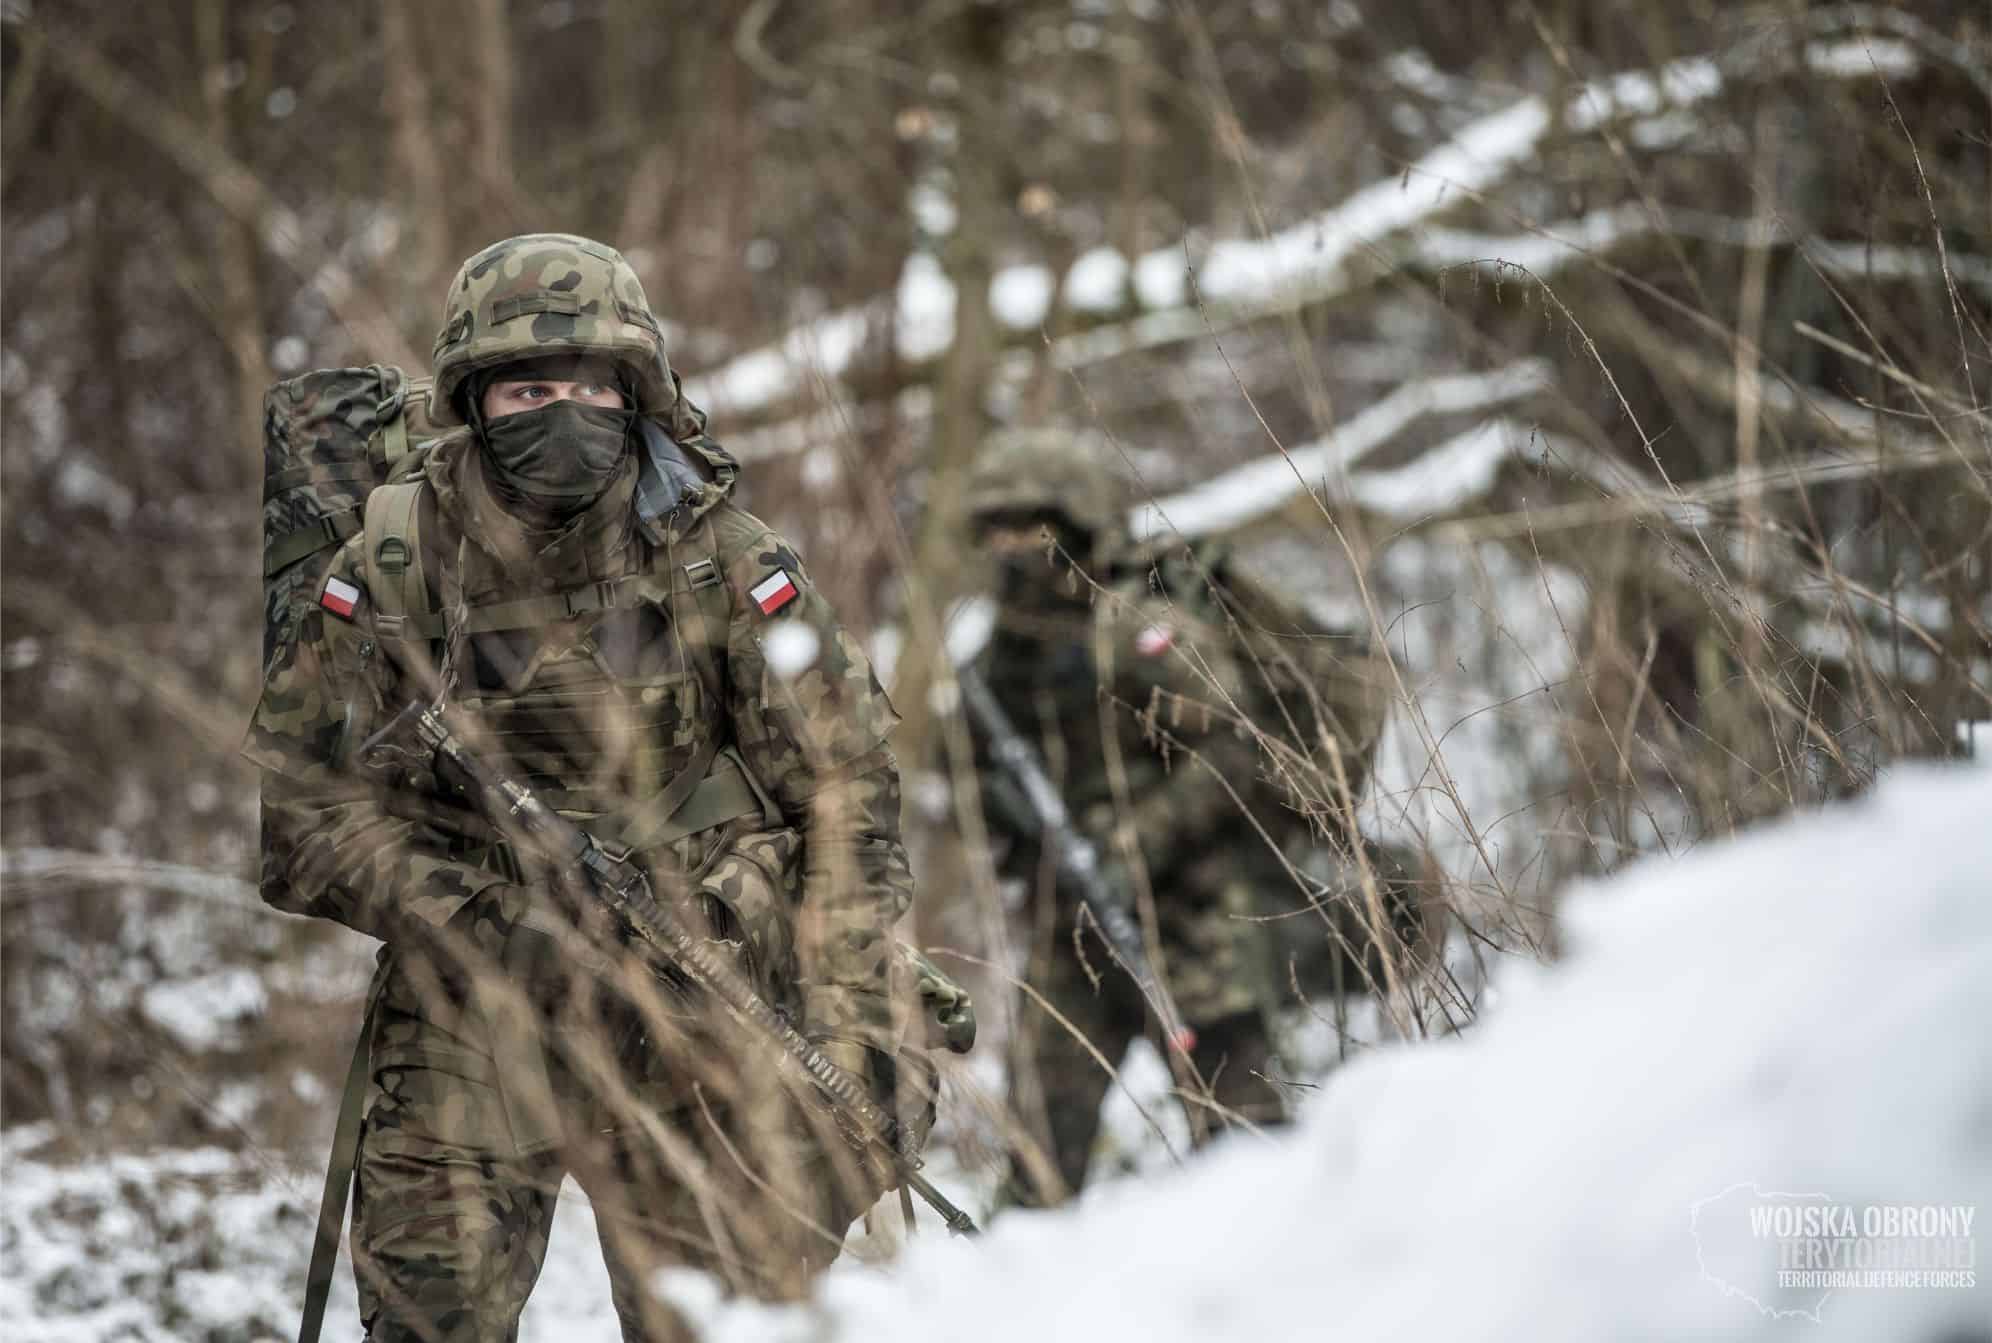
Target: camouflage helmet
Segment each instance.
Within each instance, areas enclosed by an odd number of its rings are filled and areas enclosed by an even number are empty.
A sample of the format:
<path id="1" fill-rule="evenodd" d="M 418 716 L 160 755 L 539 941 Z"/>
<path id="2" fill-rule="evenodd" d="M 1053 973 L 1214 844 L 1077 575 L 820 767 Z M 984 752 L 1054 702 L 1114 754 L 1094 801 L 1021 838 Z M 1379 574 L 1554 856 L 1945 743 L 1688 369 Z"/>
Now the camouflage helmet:
<path id="1" fill-rule="evenodd" d="M 1095 431 L 1050 427 L 1001 429 L 984 438 L 966 486 L 965 510 L 971 521 L 1002 514 L 1047 514 L 1057 516 L 1078 530 L 1102 541 L 1117 535 L 1125 520 L 1126 501 L 1119 461 L 1105 437 Z"/>
<path id="2" fill-rule="evenodd" d="M 448 289 L 441 329 L 434 344 L 430 416 L 438 427 L 463 424 L 454 398 L 471 373 L 516 361 L 560 354 L 591 354 L 612 358 L 632 375 L 639 410 L 667 410 L 676 398 L 660 328 L 633 269 L 619 252 L 601 243 L 570 234 L 534 233 L 509 238 L 488 246 L 465 261 Z"/>

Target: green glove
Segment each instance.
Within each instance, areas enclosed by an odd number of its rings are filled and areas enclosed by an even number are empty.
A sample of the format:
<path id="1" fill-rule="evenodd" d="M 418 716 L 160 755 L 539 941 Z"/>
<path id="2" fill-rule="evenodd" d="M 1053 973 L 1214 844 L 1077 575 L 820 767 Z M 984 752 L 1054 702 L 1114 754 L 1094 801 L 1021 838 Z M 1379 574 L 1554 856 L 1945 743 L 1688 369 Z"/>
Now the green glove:
<path id="1" fill-rule="evenodd" d="M 898 945 L 899 953 L 914 974 L 916 987 L 929 1028 L 929 1038 L 937 1036 L 950 1052 L 965 1055 L 972 1047 L 976 1038 L 977 1026 L 972 1000 L 964 989 L 940 970 L 919 950 L 902 941 Z"/>

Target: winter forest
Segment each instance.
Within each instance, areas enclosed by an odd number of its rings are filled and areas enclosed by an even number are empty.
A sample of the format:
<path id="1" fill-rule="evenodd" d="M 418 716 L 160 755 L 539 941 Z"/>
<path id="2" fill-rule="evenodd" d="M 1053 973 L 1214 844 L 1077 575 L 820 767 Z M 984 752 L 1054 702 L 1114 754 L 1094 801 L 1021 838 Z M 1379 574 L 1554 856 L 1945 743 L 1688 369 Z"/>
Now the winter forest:
<path id="1" fill-rule="evenodd" d="M 901 932 L 972 992 L 982 1038 L 947 1060 L 927 1175 L 986 1224 L 972 1243 L 881 1202 L 807 1302 L 764 1306 L 689 1273 L 658 1283 L 708 1339 L 1719 1338 L 1992 1339 L 1992 1286 L 1779 1289 L 1776 1242 L 1740 1232 L 1733 1190 L 1823 1190 L 1833 1204 L 1992 1209 L 1992 239 L 1992 13 L 1982 0 L 1323 0 L 169 0 L 4 0 L 0 30 L 0 1333 L 26 1340 L 256 1340 L 294 1336 L 328 1144 L 374 958 L 370 939 L 258 900 L 258 770 L 239 755 L 262 682 L 264 392 L 305 370 L 382 363 L 426 374 L 447 284 L 463 257 L 512 233 L 575 232 L 619 247 L 639 274 L 685 392 L 741 467 L 738 501 L 790 537 L 891 697 L 916 903 Z M 1297 1122 L 1192 1148 L 1167 1062 L 1144 1043 L 1118 1060 L 1085 1196 L 1058 1212 L 997 1210 L 1007 1038 L 1034 1001 L 1017 987 L 1016 904 L 981 820 L 964 816 L 962 702 L 952 670 L 989 638 L 988 566 L 965 514 L 967 484 L 992 430 L 1047 424 L 1108 445 L 1135 540 L 1216 546 L 1320 629 L 1352 632 L 1384 715 L 1366 780 L 1330 748 L 1285 761 L 1294 786 L 1403 863 L 1394 887 L 1426 916 L 1344 994 L 1288 985 L 1277 1021 Z M 586 1198 L 566 1198 L 522 1338 L 618 1338 Z M 341 1262 L 326 1336 L 358 1336 L 351 1265 Z M 1368 868 L 1341 895 L 1361 922 L 1378 908 Z"/>

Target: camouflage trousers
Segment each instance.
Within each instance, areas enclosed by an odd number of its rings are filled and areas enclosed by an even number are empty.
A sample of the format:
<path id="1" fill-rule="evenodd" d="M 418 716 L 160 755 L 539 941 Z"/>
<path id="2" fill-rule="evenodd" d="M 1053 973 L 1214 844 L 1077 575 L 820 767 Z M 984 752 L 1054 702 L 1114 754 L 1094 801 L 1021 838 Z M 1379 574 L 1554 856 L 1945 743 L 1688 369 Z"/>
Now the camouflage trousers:
<path id="1" fill-rule="evenodd" d="M 844 1230 L 874 1196 L 834 1136 L 824 1134 L 771 1084 L 753 1095 L 723 1082 L 748 1072 L 736 1055 L 714 1070 L 711 1041 L 645 1048 L 633 1064 L 626 1043 L 619 1058 L 542 1044 L 555 1107 L 555 1141 L 521 1151 L 498 1082 L 521 1062 L 510 1047 L 494 1050 L 492 1022 L 476 1001 L 425 970 L 422 959 L 405 957 L 392 961 L 378 990 L 371 1087 L 355 1177 L 351 1244 L 367 1337 L 377 1343 L 514 1340 L 521 1311 L 540 1271 L 562 1181 L 572 1175 L 593 1203 L 623 1338 L 646 1343 L 693 1338 L 689 1324 L 650 1290 L 657 1270 L 681 1266 L 711 1271 L 732 1289 L 772 1299 L 793 1298 L 838 1255 Z"/>
<path id="2" fill-rule="evenodd" d="M 1044 1003 L 1026 995 L 1019 1008 L 1009 1056 L 1009 1113 L 1019 1132 L 1012 1144 L 1003 1198 L 1028 1207 L 1059 1203 L 1083 1188 L 1103 1105 L 1113 1079 L 1106 1068 L 1118 1067 L 1135 1039 L 1144 1035 L 1163 1050 L 1140 991 L 1091 932 L 1074 936 L 1073 923 L 1060 912 L 1039 920 L 1026 981 Z M 1249 910 L 1246 891 L 1223 888 L 1214 901 L 1170 902 L 1166 890 L 1157 893 L 1168 976 L 1179 1005 L 1197 1037 L 1189 1062 L 1194 1075 L 1177 1072 L 1177 1096 L 1198 1144 L 1242 1119 L 1258 1127 L 1285 1122 L 1288 1113 L 1284 1094 L 1265 1078 L 1276 1075 L 1267 984 L 1255 925 L 1229 916 Z"/>

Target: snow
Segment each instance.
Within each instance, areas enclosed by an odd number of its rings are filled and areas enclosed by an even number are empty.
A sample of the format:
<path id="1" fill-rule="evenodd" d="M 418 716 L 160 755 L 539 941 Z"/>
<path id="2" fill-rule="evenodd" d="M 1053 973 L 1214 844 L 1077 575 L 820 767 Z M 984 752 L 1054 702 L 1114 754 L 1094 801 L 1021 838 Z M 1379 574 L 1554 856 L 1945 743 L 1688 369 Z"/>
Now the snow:
<path id="1" fill-rule="evenodd" d="M 665 1290 L 696 1310 L 707 1343 L 771 1340 L 1146 1340 L 1444 1337 L 1450 1339 L 1785 1339 L 1781 1310 L 1809 1313 L 1809 1340 L 1965 1337 L 1985 1320 L 1984 1289 L 1779 1290 L 1773 1245 L 1750 1236 L 1744 1216 L 1761 1191 L 1820 1191 L 1836 1204 L 1978 1209 L 1992 1205 L 1984 1116 L 1992 1110 L 1992 1058 L 1964 1025 L 1992 1015 L 1992 828 L 1992 770 L 1921 767 L 1897 771 L 1868 799 L 1786 821 L 1675 860 L 1649 859 L 1565 903 L 1563 963 L 1503 965 L 1490 1008 L 1464 1038 L 1368 1050 L 1331 1076 L 1293 1129 L 1273 1138 L 1231 1137 L 1178 1170 L 1146 1160 L 1144 1178 L 1099 1184 L 1075 1210 L 1004 1215 L 974 1244 L 923 1235 L 890 1270 L 843 1262 L 802 1307 L 721 1301 L 710 1281 L 672 1274 Z M 0 1332 L 56 1342 L 194 1337 L 207 1327 L 261 1339 L 290 1331 L 316 1192 L 316 1171 L 273 1176 L 266 1155 L 205 1149 L 59 1163 L 41 1155 L 54 1131 L 31 1125 L 6 1132 L 0 1215 Z M 521 1336 L 528 1343 L 610 1343 L 616 1336 L 587 1203 L 570 1189 Z M 355 1334 L 350 1273 L 342 1267 L 327 1336 Z"/>
<path id="2" fill-rule="evenodd" d="M 139 1001 L 146 1019 L 170 1034 L 191 1051 L 204 1051 L 232 1043 L 238 1025 L 261 1014 L 267 1002 L 263 981 L 255 971 L 245 966 L 235 966 L 193 979 L 161 982 L 145 989 Z"/>
<path id="3" fill-rule="evenodd" d="M 896 343 L 901 356 L 916 362 L 938 357 L 953 341 L 956 289 L 932 254 L 917 251 L 906 258 L 897 297 Z M 848 365 L 849 360 L 826 361 L 824 371 L 834 375 Z"/>
<path id="4" fill-rule="evenodd" d="M 813 626 L 793 621 L 771 624 L 762 637 L 763 649 L 768 667 L 781 681 L 793 680 L 815 664 L 820 651 L 820 638 Z"/>
<path id="5" fill-rule="evenodd" d="M 45 1160 L 42 1151 L 56 1135 L 48 1124 L 8 1128 L 0 1146 L 7 1177 L 0 1191 L 0 1337 L 50 1343 L 94 1343 L 111 1338 L 158 1343 L 194 1338 L 278 1339 L 294 1335 L 323 1167 L 296 1171 L 262 1152 L 233 1153 L 214 1148 L 98 1157 L 84 1164 Z M 525 1313 L 521 1336 L 531 1343 L 614 1343 L 618 1336 L 591 1207 L 571 1181 L 559 1199 L 548 1259 Z M 350 1260 L 342 1251 L 328 1304 L 324 1338 L 355 1338 L 360 1332 Z"/>
<path id="6" fill-rule="evenodd" d="M 1049 269 L 1034 265 L 1005 267 L 992 279 L 989 296 L 992 312 L 998 321 L 1010 329 L 1027 330 L 1040 326 L 1049 314 L 1055 281 Z"/>
<path id="7" fill-rule="evenodd" d="M 991 598 L 979 594 L 962 599 L 951 608 L 943 621 L 945 649 L 951 665 L 962 666 L 971 663 L 994 634 L 998 609 Z"/>
<path id="8" fill-rule="evenodd" d="M 1908 43 L 1897 40 L 1848 40 L 1837 42 L 1814 42 L 1807 45 L 1805 55 L 1808 67 L 1817 74 L 1839 77 L 1856 77 L 1874 74 L 1890 78 L 1901 78 L 1913 73 L 1918 67 L 1918 57 Z"/>
<path id="9" fill-rule="evenodd" d="M 1984 768 L 1992 768 L 1992 719 L 1959 723 L 1956 728 L 1956 739 L 1959 747 L 1965 754 L 1965 758 Z"/>
<path id="10" fill-rule="evenodd" d="M 1205 328 L 1192 300 L 1239 312 L 1277 311 L 1337 294 L 1351 281 L 1350 261 L 1497 186 L 1519 165 L 1531 159 L 1558 122 L 1547 99 L 1531 94 L 1476 118 L 1404 169 L 1365 185 L 1333 207 L 1264 237 L 1222 239 L 1200 252 L 1192 237 L 1128 260 L 1109 248 L 1096 248 L 1075 260 L 1064 287 L 1068 302 L 1080 311 L 1109 312 L 1118 308 L 1127 276 L 1144 315 L 1110 334 L 1092 333 L 1072 349 L 1111 352 L 1196 336 Z M 882 297 L 803 324 L 772 345 L 747 353 L 685 384 L 693 401 L 727 415 L 745 415 L 795 396 L 813 375 L 838 379 L 854 363 Z M 1732 72 L 1756 67 L 1778 48 L 1772 40 L 1752 38 L 1720 54 L 1682 58 L 1652 71 L 1630 71 L 1596 78 L 1577 87 L 1563 107 L 1562 126 L 1566 133 L 1592 133 L 1623 117 L 1657 119 L 1685 133 L 1691 109 L 1720 93 Z M 953 342 L 955 287 L 930 252 L 910 255 L 891 303 L 898 354 L 914 363 L 935 358 Z M 1823 78 L 1898 77 L 1916 68 L 1918 57 L 1905 41 L 1819 37 L 1805 48 L 1810 70 Z M 1042 324 L 1057 286 L 1044 266 L 1025 264 L 1002 269 L 992 280 L 991 296 L 998 320 L 1013 330 L 1034 331 Z M 1889 16 L 1859 6 L 1820 11 L 1809 19 L 1816 36 L 1867 23 L 1898 27 Z M 915 202 L 930 214 L 938 209 L 931 190 Z"/>
<path id="11" fill-rule="evenodd" d="M 1221 474 L 1189 490 L 1137 506 L 1129 524 L 1138 540 L 1172 531 L 1188 538 L 1233 529 L 1275 511 L 1308 487 L 1342 488 L 1325 484 L 1393 437 L 1412 421 L 1428 414 L 1453 414 L 1510 403 L 1547 386 L 1547 367 L 1536 360 L 1526 360 L 1486 373 L 1441 376 L 1410 382 L 1353 416 L 1323 438 L 1281 454 L 1277 451 Z"/>
<path id="12" fill-rule="evenodd" d="M 1928 769 L 1902 771 L 1868 800 L 1792 821 L 1676 861 L 1650 860 L 1568 905 L 1566 963 L 1504 969 L 1502 1003 L 1465 1039 L 1371 1052 L 1334 1076 L 1294 1130 L 1274 1140 L 1230 1139 L 1180 1173 L 1112 1185 L 1074 1211 L 1005 1216 L 975 1245 L 920 1240 L 892 1274 L 830 1274 L 809 1309 L 705 1302 L 707 1340 L 997 1341 L 1379 1338 L 1516 1339 L 1788 1338 L 1777 1311 L 1810 1311 L 1807 1339 L 1978 1337 L 1988 1288 L 1798 1291 L 1775 1286 L 1776 1246 L 1747 1234 L 1747 1190 L 1819 1190 L 1845 1205 L 1992 1206 L 1983 1116 L 1992 1105 L 1992 1057 L 1959 1028 L 1992 1014 L 1992 905 L 1983 898 L 1992 860 L 1992 775 Z"/>
<path id="13" fill-rule="evenodd" d="M 1416 460 L 1393 470 L 1352 474 L 1349 481 L 1349 494 L 1364 507 L 1399 519 L 1449 511 L 1489 491 L 1501 463 L 1518 454 L 1518 445 L 1527 443 L 1527 429 L 1512 420 L 1498 419 L 1482 423 L 1422 453 Z"/>
<path id="14" fill-rule="evenodd" d="M 1445 545 L 1409 535 L 1382 550 L 1372 582 L 1380 595 L 1379 618 L 1411 699 L 1387 718 L 1360 821 L 1365 832 L 1378 840 L 1426 848 L 1440 868 L 1462 883 L 1453 896 L 1465 917 L 1481 918 L 1478 901 L 1500 887 L 1511 890 L 1541 865 L 1540 848 L 1558 828 L 1547 808 L 1560 808 L 1568 758 L 1557 696 L 1576 661 L 1567 629 L 1581 628 L 1589 597 L 1576 573 L 1553 563 L 1537 564 L 1503 544 Z"/>
<path id="15" fill-rule="evenodd" d="M 1116 248 L 1098 247 L 1084 253 L 1075 260 L 1067 275 L 1065 299 L 1074 310 L 1090 312 L 1110 312 L 1118 309 L 1124 301 L 1131 271 L 1126 259 Z"/>
<path id="16" fill-rule="evenodd" d="M 1411 257 L 1433 269 L 1482 262 L 1525 269 L 1543 277 L 1586 255 L 1601 254 L 1618 245 L 1662 233 L 1709 240 L 1732 246 L 1798 245 L 1809 260 L 1831 275 L 1883 279 L 1926 278 L 1938 273 L 1938 263 L 1928 249 L 1794 236 L 1780 221 L 1732 217 L 1683 208 L 1656 209 L 1635 203 L 1600 209 L 1517 234 L 1496 235 L 1445 228 L 1425 229 L 1415 242 Z M 1952 274 L 1962 283 L 1992 292 L 1992 261 L 1965 254 L 1948 258 Z"/>
<path id="17" fill-rule="evenodd" d="M 244 1165 L 216 1148 L 154 1155 L 113 1154 L 80 1166 L 43 1164 L 32 1153 L 54 1135 L 46 1125 L 10 1128 L 0 1149 L 8 1173 L 0 1202 L 4 1271 L 0 1271 L 0 1334 L 55 1343 L 88 1343 L 107 1338 L 166 1339 L 182 1331 L 167 1327 L 167 1318 L 192 1314 L 219 1298 L 231 1302 L 230 1322 L 276 1332 L 294 1309 L 276 1260 L 279 1251 L 304 1238 L 302 1181 L 287 1188 L 254 1180 L 244 1188 Z M 227 1243 L 232 1287 L 220 1294 L 200 1254 L 219 1237 Z"/>

